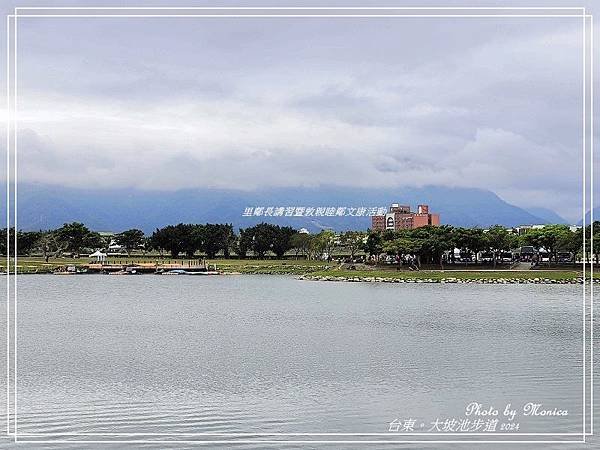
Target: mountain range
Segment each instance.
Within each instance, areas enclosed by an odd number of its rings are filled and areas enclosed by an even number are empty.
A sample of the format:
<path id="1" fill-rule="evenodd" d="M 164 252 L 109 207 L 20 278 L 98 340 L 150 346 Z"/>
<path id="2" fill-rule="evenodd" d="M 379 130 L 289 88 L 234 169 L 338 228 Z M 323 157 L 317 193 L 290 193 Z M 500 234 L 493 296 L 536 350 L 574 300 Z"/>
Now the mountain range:
<path id="1" fill-rule="evenodd" d="M 120 231 L 130 228 L 138 228 L 151 233 L 155 228 L 180 222 L 197 223 L 232 223 L 237 230 L 264 221 L 300 228 L 304 227 L 312 231 L 329 228 L 339 231 L 354 229 L 365 230 L 370 227 L 370 217 L 286 217 L 242 216 L 246 208 L 265 207 L 387 207 L 392 203 L 410 205 L 413 210 L 420 204 L 428 204 L 430 212 L 439 213 L 443 224 L 470 227 L 486 227 L 496 224 L 515 226 L 524 224 L 567 223 L 553 211 L 540 208 L 526 210 L 508 203 L 491 191 L 471 188 L 452 188 L 437 186 L 414 188 L 375 188 L 367 189 L 330 186 L 291 188 L 272 188 L 253 191 L 214 189 L 191 189 L 175 191 L 152 191 L 132 189 L 81 189 L 33 184 L 18 185 L 18 227 L 24 230 L 52 229 L 71 221 L 79 221 L 96 231 Z M 5 205 L 0 212 L 5 215 Z"/>
<path id="2" fill-rule="evenodd" d="M 600 220 L 600 207 L 596 207 L 594 208 L 593 209 L 593 214 L 594 220 L 595 222 Z M 587 226 L 591 223 L 591 211 L 588 211 L 585 216 L 585 220 Z M 578 225 L 582 225 L 583 221 L 581 219 L 578 223 Z"/>

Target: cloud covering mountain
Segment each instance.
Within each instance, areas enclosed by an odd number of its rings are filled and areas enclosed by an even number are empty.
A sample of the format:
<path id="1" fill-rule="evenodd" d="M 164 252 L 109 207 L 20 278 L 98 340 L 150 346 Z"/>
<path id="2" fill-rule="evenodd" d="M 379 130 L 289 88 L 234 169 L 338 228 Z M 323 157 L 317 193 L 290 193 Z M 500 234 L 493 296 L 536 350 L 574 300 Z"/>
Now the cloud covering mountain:
<path id="1" fill-rule="evenodd" d="M 351 229 L 366 230 L 371 224 L 369 217 L 243 217 L 246 207 L 386 207 L 393 202 L 410 205 L 414 209 L 421 203 L 429 204 L 430 211 L 440 213 L 442 224 L 485 227 L 496 224 L 511 226 L 536 223 L 547 223 L 547 221 L 513 205 L 508 204 L 492 192 L 478 189 L 435 187 L 392 189 L 368 189 L 342 188 L 333 186 L 314 188 L 272 188 L 249 192 L 236 190 L 208 189 L 192 189 L 168 192 L 133 189 L 81 189 L 35 185 L 22 185 L 19 189 L 18 217 L 19 228 L 29 230 L 47 229 L 61 226 L 64 222 L 81 221 L 95 230 L 119 232 L 129 228 L 139 228 L 151 233 L 155 228 L 180 222 L 201 223 L 233 223 L 235 228 L 243 228 L 264 221 L 317 231 L 324 228 L 332 228 L 338 231 Z"/>

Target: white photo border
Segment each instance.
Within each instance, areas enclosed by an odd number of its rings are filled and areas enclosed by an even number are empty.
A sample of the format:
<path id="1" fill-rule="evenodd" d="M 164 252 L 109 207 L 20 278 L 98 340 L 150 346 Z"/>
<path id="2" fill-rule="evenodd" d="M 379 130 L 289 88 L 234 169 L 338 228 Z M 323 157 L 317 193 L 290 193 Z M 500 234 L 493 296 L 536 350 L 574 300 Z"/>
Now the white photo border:
<path id="1" fill-rule="evenodd" d="M 587 392 L 586 373 L 586 315 L 587 311 L 586 292 L 585 232 L 587 207 L 586 199 L 587 177 L 586 161 L 587 151 L 586 139 L 588 131 L 587 122 L 589 118 L 590 221 L 591 225 L 590 248 L 593 248 L 593 25 L 593 16 L 583 7 L 342 7 L 167 7 L 16 7 L 13 14 L 6 15 L 7 39 L 6 49 L 7 131 L 6 141 L 7 149 L 6 161 L 7 167 L 6 190 L 7 214 L 6 218 L 8 231 L 11 224 L 11 182 L 12 178 L 13 221 L 15 233 L 18 228 L 17 217 L 17 169 L 17 18 L 34 17 L 104 17 L 118 18 L 149 17 L 198 17 L 215 18 L 270 17 L 274 18 L 293 17 L 347 17 L 351 18 L 368 17 L 372 18 L 407 17 L 453 17 L 457 18 L 476 17 L 508 18 L 513 17 L 565 17 L 582 18 L 583 26 L 582 58 L 583 62 L 583 193 L 583 223 L 584 243 L 582 308 L 583 312 L 583 428 L 581 433 L 464 433 L 460 432 L 444 433 L 363 433 L 18 433 L 17 418 L 17 241 L 14 238 L 14 268 L 12 341 L 13 357 L 12 374 L 14 378 L 13 389 L 13 430 L 11 433 L 11 407 L 10 384 L 11 371 L 10 270 L 10 237 L 7 231 L 6 346 L 7 435 L 14 437 L 14 442 L 29 443 L 99 443 L 162 444 L 185 443 L 201 444 L 288 443 L 292 444 L 339 443 L 351 444 L 368 443 L 542 443 L 586 443 L 586 437 L 593 434 L 593 256 L 590 260 L 590 388 Z M 17 439 L 22 436 L 222 436 L 250 437 L 255 436 L 389 436 L 393 435 L 418 436 L 481 436 L 500 435 L 509 437 L 518 436 L 580 436 L 581 440 L 374 440 L 256 440 L 30 440 Z M 405 10 L 412 11 L 486 11 L 481 14 L 338 14 L 183 14 L 125 14 L 121 12 L 135 10 L 162 11 L 166 10 L 175 11 L 239 11 L 389 11 Z M 44 14 L 30 13 L 20 14 L 19 11 L 117 11 L 119 14 Z M 580 11 L 580 14 L 491 14 L 487 11 Z M 586 411 L 588 393 L 590 397 L 590 432 L 587 431 Z M 11 178 L 11 135 L 13 160 Z M 589 117 L 585 99 L 589 99 Z M 590 67 L 585 67 L 589 55 Z M 11 58 L 11 35 L 13 45 Z"/>

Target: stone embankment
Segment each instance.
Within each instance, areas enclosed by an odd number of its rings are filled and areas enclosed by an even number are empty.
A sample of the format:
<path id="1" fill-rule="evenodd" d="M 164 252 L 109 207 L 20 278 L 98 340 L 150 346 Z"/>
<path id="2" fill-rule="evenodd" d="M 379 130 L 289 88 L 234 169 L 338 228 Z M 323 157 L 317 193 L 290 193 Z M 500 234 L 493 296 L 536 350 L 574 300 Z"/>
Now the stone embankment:
<path id="1" fill-rule="evenodd" d="M 301 280 L 320 281 L 357 282 L 407 283 L 419 283 L 462 284 L 580 284 L 584 282 L 582 277 L 564 279 L 536 278 L 457 278 L 453 277 L 437 278 L 408 278 L 386 277 L 368 277 L 362 276 L 352 277 L 311 275 L 309 274 L 296 277 Z M 600 279 L 594 279 L 595 284 L 600 282 Z"/>

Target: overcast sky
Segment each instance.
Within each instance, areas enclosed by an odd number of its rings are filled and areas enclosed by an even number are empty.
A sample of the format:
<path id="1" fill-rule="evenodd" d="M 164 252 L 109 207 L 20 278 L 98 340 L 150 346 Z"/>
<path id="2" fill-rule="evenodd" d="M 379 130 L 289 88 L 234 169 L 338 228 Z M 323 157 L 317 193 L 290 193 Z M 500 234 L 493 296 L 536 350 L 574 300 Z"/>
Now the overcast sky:
<path id="1" fill-rule="evenodd" d="M 145 189 L 174 189 L 194 187 L 229 187 L 249 190 L 266 186 L 313 186 L 323 184 L 358 186 L 403 186 L 442 185 L 486 188 L 517 205 L 548 207 L 574 222 L 581 217 L 582 35 L 580 18 L 496 18 L 468 19 L 418 18 L 348 19 L 320 18 L 202 19 L 24 18 L 19 22 L 19 180 L 79 187 L 135 187 Z"/>

